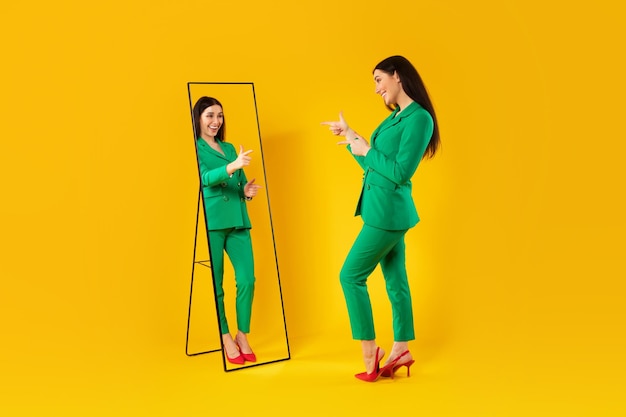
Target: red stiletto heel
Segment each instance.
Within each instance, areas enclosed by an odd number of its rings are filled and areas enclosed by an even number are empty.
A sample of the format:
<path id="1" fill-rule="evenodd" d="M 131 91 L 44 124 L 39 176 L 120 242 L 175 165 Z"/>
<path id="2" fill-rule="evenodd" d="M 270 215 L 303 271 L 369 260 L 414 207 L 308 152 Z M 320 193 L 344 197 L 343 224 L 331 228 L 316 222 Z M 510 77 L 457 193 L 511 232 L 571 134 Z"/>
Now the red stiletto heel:
<path id="1" fill-rule="evenodd" d="M 408 362 L 404 364 L 400 365 L 399 365 L 396 367 L 394 367 L 394 372 L 399 368 L 403 366 L 406 366 L 407 368 L 407 377 L 410 377 L 410 366 L 415 362 L 413 359 Z"/>
<path id="2" fill-rule="evenodd" d="M 410 352 L 407 350 L 397 357 L 393 362 L 393 366 L 389 368 L 388 364 L 384 367 L 388 368 L 380 376 L 387 377 L 393 377 L 396 371 L 405 365 L 407 368 L 407 377 L 411 376 L 410 375 L 410 367 L 415 361 L 412 359 L 405 363 L 397 364 L 400 359 Z"/>
<path id="3" fill-rule="evenodd" d="M 382 360 L 382 356 L 379 357 L 380 348 L 377 346 L 376 357 L 376 365 L 375 370 L 371 373 L 363 372 L 355 375 L 355 377 L 361 380 L 368 382 L 374 382 L 384 373 L 388 371 L 391 372 L 391 370 L 396 363 L 399 358 L 387 364 L 381 368 L 380 365 L 380 361 Z M 393 372 L 392 375 L 393 378 Z"/>

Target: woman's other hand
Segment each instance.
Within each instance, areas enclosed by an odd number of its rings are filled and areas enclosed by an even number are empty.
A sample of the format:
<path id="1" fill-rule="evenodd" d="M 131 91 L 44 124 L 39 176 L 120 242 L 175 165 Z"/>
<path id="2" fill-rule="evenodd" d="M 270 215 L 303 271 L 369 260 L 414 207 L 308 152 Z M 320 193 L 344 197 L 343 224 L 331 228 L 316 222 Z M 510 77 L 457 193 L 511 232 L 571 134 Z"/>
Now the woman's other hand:
<path id="1" fill-rule="evenodd" d="M 245 184 L 244 189 L 244 195 L 248 198 L 252 198 L 257 195 L 258 191 L 263 186 L 256 184 L 255 183 L 255 179 L 253 178 Z"/>
<path id="2" fill-rule="evenodd" d="M 339 145 L 350 145 L 350 149 L 353 154 L 357 156 L 365 156 L 371 148 L 367 140 L 358 134 L 354 133 L 354 139 L 348 139 L 346 136 L 346 139 L 337 143 Z"/>

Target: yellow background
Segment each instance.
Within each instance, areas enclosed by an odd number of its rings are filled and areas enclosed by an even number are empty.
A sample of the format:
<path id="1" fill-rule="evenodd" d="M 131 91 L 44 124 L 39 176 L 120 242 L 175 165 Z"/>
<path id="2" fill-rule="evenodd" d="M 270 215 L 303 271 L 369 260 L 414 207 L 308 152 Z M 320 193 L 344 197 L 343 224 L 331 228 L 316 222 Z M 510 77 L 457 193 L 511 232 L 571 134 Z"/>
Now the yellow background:
<path id="1" fill-rule="evenodd" d="M 3 4 L 0 25 L 2 43 L 0 179 L 2 348 L 0 410 L 3 415 L 205 415 L 212 412 L 236 413 L 239 408 L 252 415 L 298 415 L 303 410 L 330 415 L 360 415 L 365 412 L 463 416 L 622 415 L 626 408 L 621 396 L 625 386 L 624 183 L 624 13 L 615 2 L 477 1 L 313 2 L 309 3 L 117 1 L 102 3 L 70 1 Z M 292 354 L 291 361 L 224 374 L 217 354 L 188 359 L 183 352 L 195 216 L 197 180 L 186 87 L 188 81 L 254 81 Z M 351 340 L 337 275 L 361 221 L 352 217 L 361 176 L 354 162 L 319 122 L 335 118 L 340 109 L 359 133 L 368 135 L 387 114 L 370 78 L 373 65 L 391 54 L 403 54 L 416 65 L 431 92 L 440 122 L 443 147 L 437 158 L 420 165 L 413 192 L 422 222 L 407 235 L 408 266 L 415 304 L 417 340 L 410 347 L 418 360 L 411 377 L 365 385 L 350 376 L 362 368 L 358 343 Z M 378 271 L 371 279 L 379 343 L 390 348 L 389 314 Z"/>

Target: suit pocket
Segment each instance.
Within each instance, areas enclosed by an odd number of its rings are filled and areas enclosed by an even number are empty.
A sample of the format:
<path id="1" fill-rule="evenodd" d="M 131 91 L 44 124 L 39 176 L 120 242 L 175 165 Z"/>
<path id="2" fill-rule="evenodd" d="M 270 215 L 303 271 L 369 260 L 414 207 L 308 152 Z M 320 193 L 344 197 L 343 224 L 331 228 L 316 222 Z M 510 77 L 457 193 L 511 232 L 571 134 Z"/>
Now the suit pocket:
<path id="1" fill-rule="evenodd" d="M 394 190 L 398 188 L 397 184 L 394 182 L 377 173 L 376 171 L 371 171 L 367 177 L 367 183 L 383 188 L 391 190 Z"/>
<path id="2" fill-rule="evenodd" d="M 203 194 L 205 198 L 217 197 L 223 195 L 222 188 L 224 187 L 218 186 L 204 186 L 203 189 Z"/>

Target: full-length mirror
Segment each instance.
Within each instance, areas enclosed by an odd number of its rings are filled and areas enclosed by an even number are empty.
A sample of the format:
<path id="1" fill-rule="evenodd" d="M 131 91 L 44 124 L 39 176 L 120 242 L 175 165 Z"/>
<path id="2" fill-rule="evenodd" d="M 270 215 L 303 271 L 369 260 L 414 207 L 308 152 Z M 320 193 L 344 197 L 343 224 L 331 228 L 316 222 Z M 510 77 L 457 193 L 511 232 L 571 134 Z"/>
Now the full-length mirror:
<path id="1" fill-rule="evenodd" d="M 289 359 L 290 355 L 271 216 L 268 185 L 266 181 L 262 145 L 258 120 L 254 87 L 253 83 L 227 83 L 193 82 L 188 84 L 189 101 L 192 117 L 192 126 L 200 184 L 199 224 L 197 234 L 206 232 L 208 244 L 207 262 L 202 260 L 201 250 L 199 259 L 194 259 L 197 271 L 209 269 L 212 283 L 208 284 L 192 277 L 192 292 L 201 288 L 213 288 L 214 301 L 205 303 L 213 305 L 225 371 L 229 371 Z M 199 303 L 198 298 L 190 299 L 190 314 L 194 303 Z M 212 326 L 206 326 L 206 332 L 214 331 Z"/>

